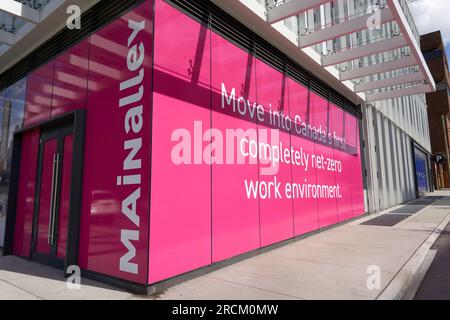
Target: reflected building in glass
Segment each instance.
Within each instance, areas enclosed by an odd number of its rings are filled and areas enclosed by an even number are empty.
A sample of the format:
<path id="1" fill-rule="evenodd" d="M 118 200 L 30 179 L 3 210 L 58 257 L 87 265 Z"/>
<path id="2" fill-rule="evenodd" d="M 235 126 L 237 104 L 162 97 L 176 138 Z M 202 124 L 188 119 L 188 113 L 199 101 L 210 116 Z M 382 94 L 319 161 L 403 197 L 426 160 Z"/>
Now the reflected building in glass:
<path id="1" fill-rule="evenodd" d="M 7 208 L 8 191 L 9 187 L 11 167 L 11 161 L 13 142 L 13 138 L 14 132 L 22 128 L 23 124 L 25 103 L 26 84 L 27 79 L 23 78 L 0 93 L 0 234 L 0 246 L 3 246 L 3 233 L 6 216 Z"/>

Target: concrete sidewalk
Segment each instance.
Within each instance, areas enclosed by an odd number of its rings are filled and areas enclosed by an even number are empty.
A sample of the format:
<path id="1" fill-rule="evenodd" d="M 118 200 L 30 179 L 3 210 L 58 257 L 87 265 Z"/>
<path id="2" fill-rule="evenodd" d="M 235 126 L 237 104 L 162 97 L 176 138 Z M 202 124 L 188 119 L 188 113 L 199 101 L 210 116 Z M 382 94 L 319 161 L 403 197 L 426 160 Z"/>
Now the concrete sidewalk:
<path id="1" fill-rule="evenodd" d="M 450 191 L 432 193 L 432 196 L 445 196 L 431 205 L 426 201 L 421 200 L 412 204 L 389 209 L 388 211 L 365 217 L 311 236 L 177 285 L 157 295 L 150 297 L 140 297 L 91 281 L 82 281 L 82 290 L 68 290 L 61 271 L 14 257 L 0 257 L 0 299 L 257 299 L 389 299 L 412 298 L 434 256 L 430 249 L 442 230 L 446 227 L 450 220 Z M 382 226 L 360 225 L 364 222 L 386 214 L 392 215 L 391 211 L 397 211 L 397 217 L 406 218 L 394 226 Z M 380 288 L 369 289 L 367 283 L 369 276 L 367 268 L 380 271 Z"/>

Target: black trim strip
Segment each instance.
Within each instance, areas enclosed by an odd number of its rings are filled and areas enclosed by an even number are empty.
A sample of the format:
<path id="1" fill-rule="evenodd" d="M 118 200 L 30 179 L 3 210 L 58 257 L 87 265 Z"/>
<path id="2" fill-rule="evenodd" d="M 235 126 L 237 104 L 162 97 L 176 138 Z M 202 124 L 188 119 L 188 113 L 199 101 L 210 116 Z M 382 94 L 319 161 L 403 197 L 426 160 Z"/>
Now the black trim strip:
<path id="1" fill-rule="evenodd" d="M 116 278 L 116 277 L 100 273 L 84 269 L 81 269 L 81 274 L 82 278 L 90 279 L 91 280 L 100 282 L 118 288 L 126 290 L 134 294 L 141 295 L 145 295 L 149 294 L 148 287 L 146 284 L 140 284 L 132 282 L 127 280 Z M 70 274 L 66 274 L 66 277 L 71 275 Z"/>
<path id="2" fill-rule="evenodd" d="M 11 177 L 10 181 L 8 198 L 7 207 L 7 213 L 4 240 L 3 256 L 11 255 L 13 254 L 14 236 L 16 218 L 17 198 L 18 194 L 19 178 L 20 164 L 21 160 L 22 140 L 22 135 L 14 135 L 13 140 L 13 144 L 11 168 Z"/>
<path id="3" fill-rule="evenodd" d="M 416 144 L 413 138 L 411 138 L 410 142 L 411 150 L 412 162 L 414 175 L 413 180 L 414 180 L 415 192 L 416 198 L 414 199 L 419 199 L 420 197 L 418 181 L 417 173 L 416 160 L 416 155 L 415 150 L 416 148 Z"/>
<path id="4" fill-rule="evenodd" d="M 73 148 L 72 169 L 69 213 L 68 230 L 66 246 L 66 253 L 65 270 L 72 265 L 78 265 L 79 245 L 81 226 L 81 212 L 82 194 L 83 172 L 85 141 L 85 132 L 86 110 L 81 109 L 74 112 L 74 118 L 73 129 L 74 133 Z"/>

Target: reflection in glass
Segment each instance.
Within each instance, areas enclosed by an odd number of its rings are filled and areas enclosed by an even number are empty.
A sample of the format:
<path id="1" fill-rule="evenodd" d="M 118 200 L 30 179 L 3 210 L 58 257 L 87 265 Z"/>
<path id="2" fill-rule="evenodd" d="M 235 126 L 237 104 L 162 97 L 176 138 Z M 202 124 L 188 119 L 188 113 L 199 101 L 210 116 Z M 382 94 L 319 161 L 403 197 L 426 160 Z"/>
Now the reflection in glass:
<path id="1" fill-rule="evenodd" d="M 14 132 L 22 127 L 23 123 L 25 102 L 26 78 L 24 78 L 6 89 L 6 90 L 0 92 L 0 230 L 0 234 L 3 234 L 4 222 L 6 217 L 8 190 L 10 177 L 13 140 Z M 3 237 L 0 237 L 0 246 L 3 246 Z"/>
<path id="2" fill-rule="evenodd" d="M 4 205 L 2 201 L 0 201 L 0 247 L 3 247 L 4 232 L 6 216 L 6 212 L 4 209 Z M 0 91 L 0 133 L 2 132 L 3 124 L 3 119 L 4 101 L 5 91 L 3 90 L 4 91 Z M 0 187 L 0 192 L 2 192 L 3 187 Z"/>

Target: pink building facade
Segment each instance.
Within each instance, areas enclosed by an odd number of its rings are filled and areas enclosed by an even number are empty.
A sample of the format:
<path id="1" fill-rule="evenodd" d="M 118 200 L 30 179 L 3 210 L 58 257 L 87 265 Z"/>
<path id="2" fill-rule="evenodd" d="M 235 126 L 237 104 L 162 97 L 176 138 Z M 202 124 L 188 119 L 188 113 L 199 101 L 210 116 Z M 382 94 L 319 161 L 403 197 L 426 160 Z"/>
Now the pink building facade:
<path id="1" fill-rule="evenodd" d="M 278 52 L 269 50 L 246 28 L 240 43 L 212 22 L 219 9 L 209 6 L 206 15 L 193 16 L 167 0 L 145 0 L 47 61 L 27 75 L 24 97 L 23 124 L 15 133 L 5 246 L 5 252 L 64 269 L 75 264 L 88 276 L 139 291 L 152 291 L 169 280 L 197 270 L 211 270 L 225 261 L 365 214 L 360 141 L 360 110 Z"/>

